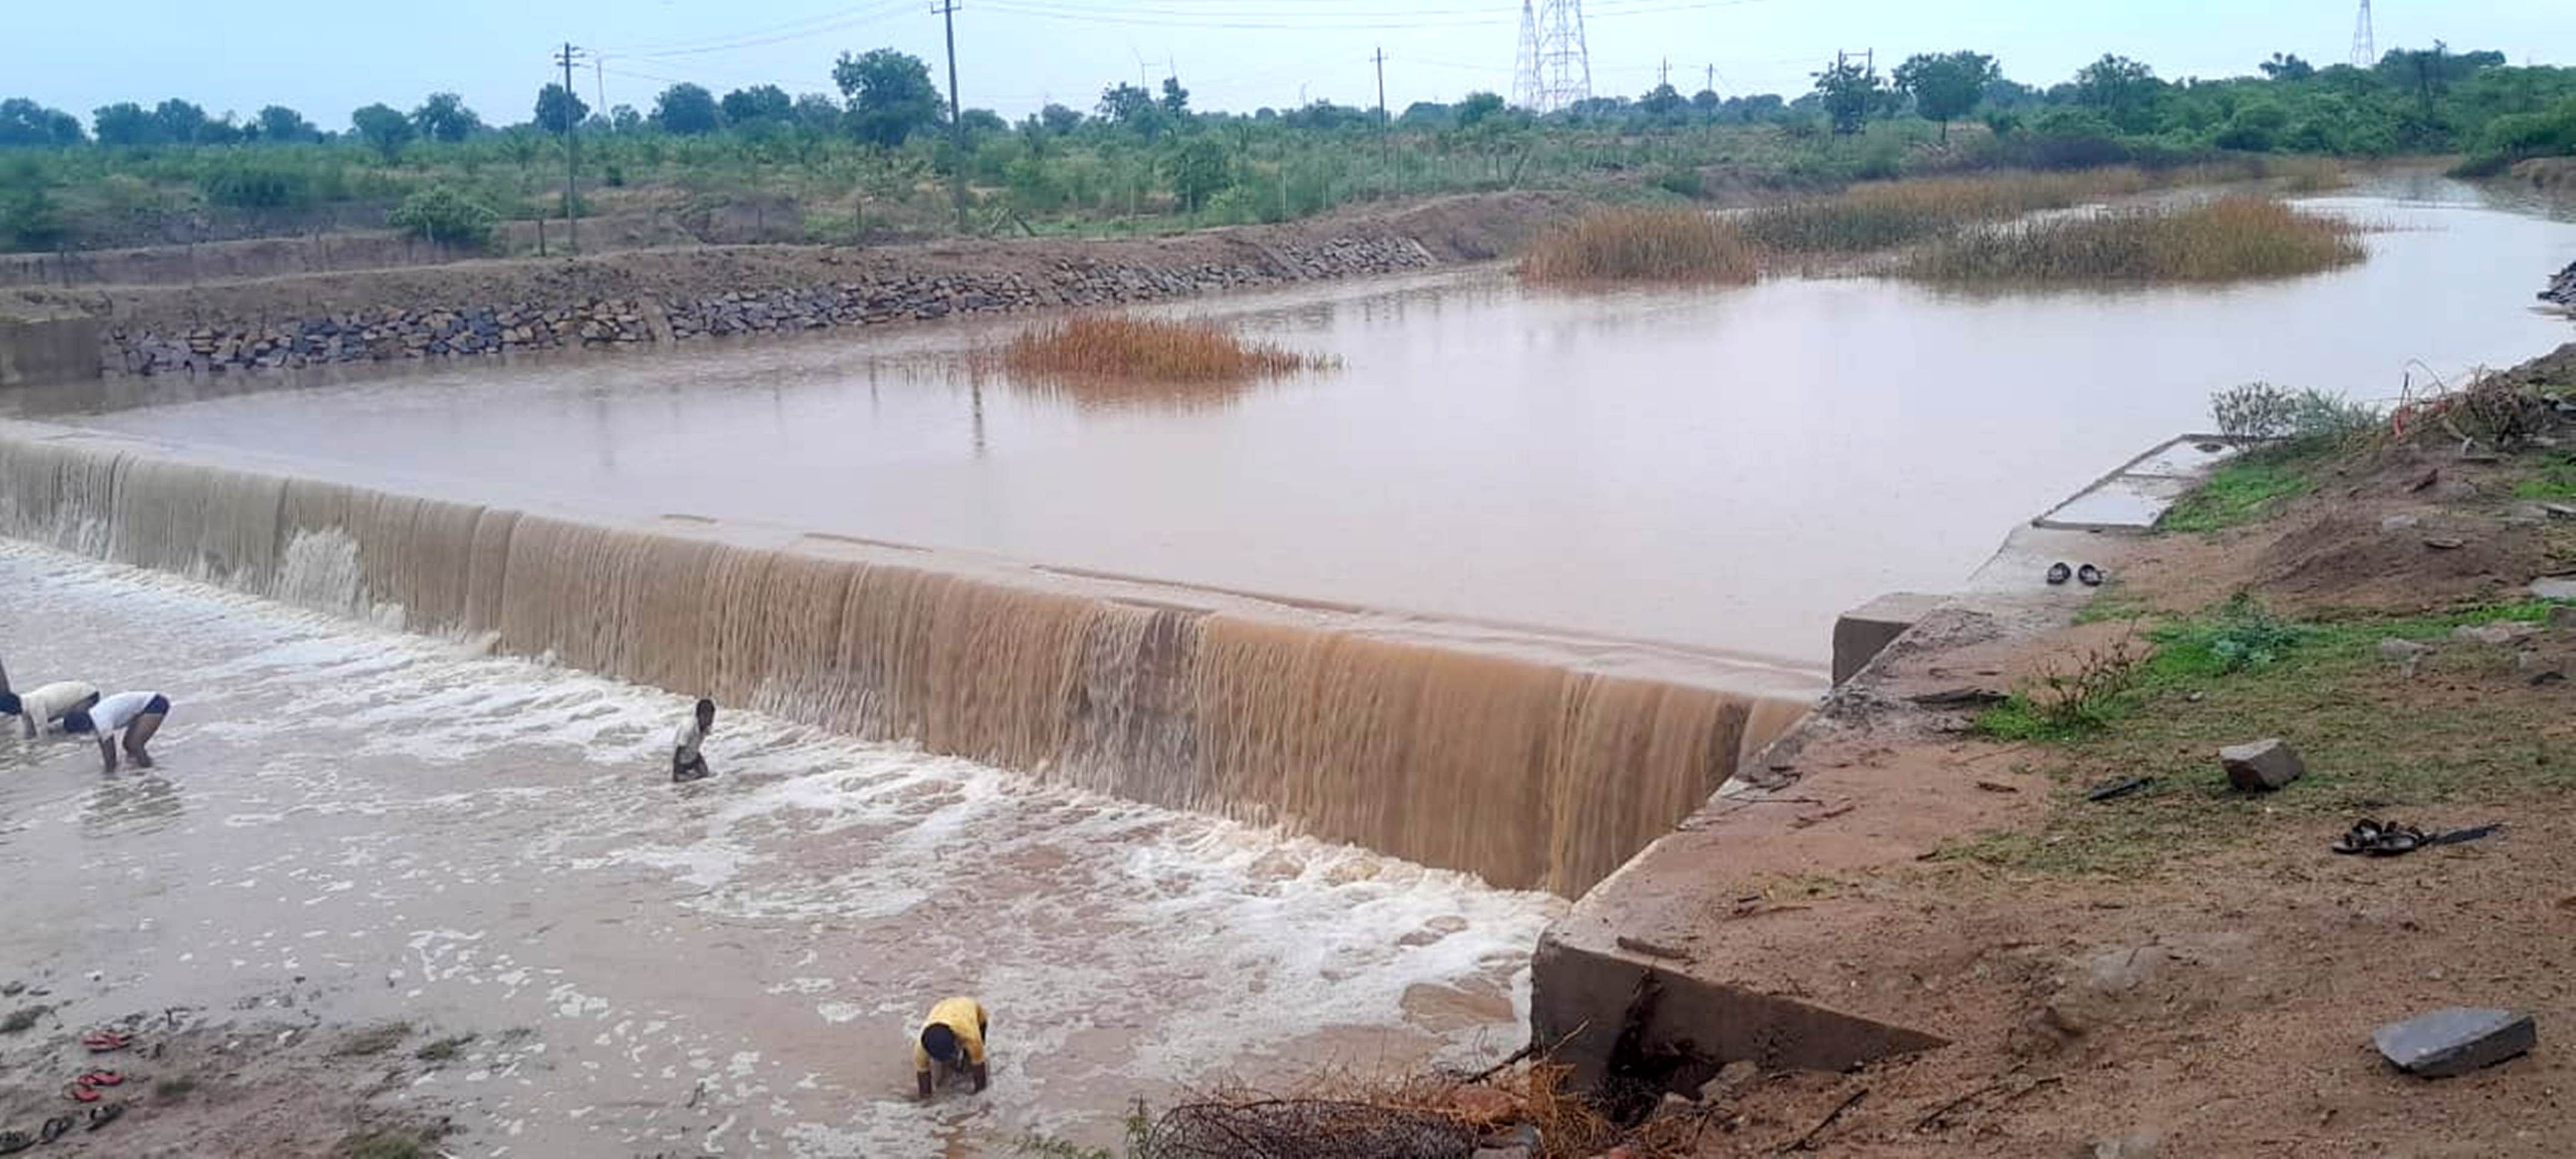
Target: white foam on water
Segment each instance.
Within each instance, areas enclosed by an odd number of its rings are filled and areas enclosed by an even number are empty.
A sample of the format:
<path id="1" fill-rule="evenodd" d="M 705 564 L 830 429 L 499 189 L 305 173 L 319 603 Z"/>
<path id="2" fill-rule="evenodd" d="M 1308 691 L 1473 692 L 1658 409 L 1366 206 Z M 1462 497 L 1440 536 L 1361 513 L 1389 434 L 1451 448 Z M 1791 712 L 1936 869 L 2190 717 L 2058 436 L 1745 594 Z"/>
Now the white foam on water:
<path id="1" fill-rule="evenodd" d="M 667 923 L 686 914 L 788 939 L 844 930 L 830 955 L 806 951 L 791 975 L 733 981 L 750 991 L 834 997 L 806 1006 L 818 1027 L 875 1025 L 854 1052 L 904 1060 L 918 1010 L 943 992 L 976 992 L 996 1011 L 995 1098 L 924 1108 L 889 1090 L 825 1081 L 850 1122 L 784 1124 L 783 1144 L 799 1154 L 920 1154 L 962 1123 L 1008 1133 L 1098 1120 L 1105 1108 L 1051 1103 L 1040 1092 L 1062 1081 L 1097 1089 L 1193 1081 L 1324 1027 L 1398 1027 L 1409 989 L 1473 984 L 1503 991 L 1514 1017 L 1526 1017 L 1529 948 L 1561 903 L 1355 849 L 1046 785 L 1030 777 L 894 745 L 868 744 L 726 708 L 705 747 L 718 779 L 671 787 L 663 745 L 691 699 L 444 640 L 403 635 L 162 575 L 20 545 L 0 545 L 0 573 L 43 574 L 59 599 L 115 599 L 119 617 L 172 631 L 191 664 L 161 680 L 188 710 L 155 746 L 181 761 L 190 736 L 250 747 L 295 730 L 328 732 L 328 755 L 294 750 L 263 757 L 258 779 L 215 821 L 295 851 L 306 827 L 433 822 L 446 829 L 487 817 L 544 818 L 511 831 L 511 864 L 384 862 L 361 835 L 326 877 L 279 858 L 226 877 L 252 893 L 274 869 L 306 884 L 293 899 L 371 898 L 349 869 L 406 897 L 477 887 L 499 871 L 515 890 L 592 874 L 655 875 L 683 890 L 651 892 L 635 915 Z M 529 971 L 561 972 L 483 950 L 486 931 L 395 924 L 409 971 L 431 986 L 528 987 Z M 536 985 L 551 1015 L 592 1026 L 657 1014 L 637 1052 L 687 1036 L 716 1044 L 741 1078 L 788 1064 L 724 1026 L 713 1041 L 662 1011 L 629 1010 L 584 981 Z M 512 781 L 377 784 L 370 757 L 457 768 L 507 764 Z M 1103 1072 L 1070 1074 L 1037 1065 L 1103 1034 L 1127 1044 Z M 300 592 L 334 608 L 337 554 L 317 544 Z M 1450 1053 L 1509 1050 L 1518 1027 L 1504 1022 L 1446 1043 Z M 292 711 L 227 713 L 255 687 Z M 327 923 L 339 904 L 303 911 Z"/>

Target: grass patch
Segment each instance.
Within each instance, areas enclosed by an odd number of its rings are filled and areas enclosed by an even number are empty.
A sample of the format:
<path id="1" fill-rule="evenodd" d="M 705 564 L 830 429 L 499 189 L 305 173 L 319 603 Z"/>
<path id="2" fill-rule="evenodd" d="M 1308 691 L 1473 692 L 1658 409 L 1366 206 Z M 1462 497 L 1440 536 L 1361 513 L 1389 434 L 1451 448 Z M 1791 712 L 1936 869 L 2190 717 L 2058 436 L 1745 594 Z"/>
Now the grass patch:
<path id="1" fill-rule="evenodd" d="M 423 1159 L 428 1153 L 422 1141 L 411 1133 L 397 1130 L 359 1132 L 344 1139 L 341 1145 L 341 1153 L 348 1159 Z"/>
<path id="2" fill-rule="evenodd" d="M 2576 500 L 2576 457 L 2560 455 L 2545 458 L 2534 472 L 2516 482 L 2513 493 L 2519 498 L 2530 500 Z"/>
<path id="3" fill-rule="evenodd" d="M 2003 703 L 1980 714 L 1974 723 L 1979 733 L 2005 741 L 2067 741 L 2089 736 L 2107 727 L 2127 710 L 2141 671 L 2142 657 L 2133 639 L 2126 637 L 2110 645 L 2093 651 L 2073 663 L 2044 673 L 2036 683 L 2015 693 Z"/>
<path id="4" fill-rule="evenodd" d="M 1913 278 L 1950 282 L 2216 282 L 2296 276 L 2358 263 L 2368 256 L 2352 223 L 2298 210 L 2274 198 L 2245 195 L 2180 206 L 2165 206 L 1971 231 L 1927 247 L 1902 267 Z"/>
<path id="5" fill-rule="evenodd" d="M 2267 515 L 2284 502 L 2304 496 L 2315 488 L 2316 455 L 2279 453 L 2248 452 L 2218 466 L 2202 484 L 2169 507 L 2157 521 L 2156 530 L 2168 533 L 2207 533 L 2247 524 Z"/>
<path id="6" fill-rule="evenodd" d="M 1244 340 L 1213 322 L 1114 316 L 1084 316 L 1039 327 L 1017 336 L 1002 353 L 1010 370 L 1026 375 L 1116 378 L 1188 383 L 1237 380 L 1333 368 L 1339 359 Z"/>
<path id="7" fill-rule="evenodd" d="M 18 1008 L 0 1020 L 0 1034 L 14 1034 L 23 1032 L 33 1027 L 51 1007 L 42 1005 L 37 1005 Z"/>
<path id="8" fill-rule="evenodd" d="M 475 1041 L 476 1035 L 466 1034 L 438 1039 L 419 1048 L 414 1055 L 416 1059 L 432 1062 L 444 1062 L 454 1060 L 461 1052 L 463 1047 Z"/>
<path id="9" fill-rule="evenodd" d="M 183 1099 L 196 1091 L 199 1085 L 198 1080 L 193 1077 L 183 1076 L 159 1080 L 153 1087 L 153 1093 L 157 1098 L 171 1100 Z"/>
<path id="10" fill-rule="evenodd" d="M 348 1057 L 377 1055 L 392 1049 L 413 1032 L 409 1023 L 397 1022 L 385 1024 L 348 1034 L 333 1051 L 334 1056 Z"/>
<path id="11" fill-rule="evenodd" d="M 1574 285 L 1631 282 L 1749 284 L 1758 278 L 1758 253 L 1738 225 L 1695 209 L 1629 208 L 1598 212 L 1540 238 L 1517 268 L 1523 281 Z"/>
<path id="12" fill-rule="evenodd" d="M 2455 627 L 2504 621 L 2545 622 L 2550 606 L 2545 600 L 2490 604 L 2435 615 L 2301 622 L 2280 619 L 2241 599 L 2202 614 L 2158 624 L 2147 634 L 2158 646 L 2111 711 L 2091 718 L 2087 727 L 2025 730 L 2047 746 L 2043 771 L 2059 785 L 2051 817 L 2036 828 L 1980 834 L 1945 846 L 1937 858 L 2036 872 L 2089 875 L 2135 873 L 2284 827 L 2317 831 L 2319 846 L 2354 815 L 2420 817 L 2426 808 L 2453 801 L 2576 790 L 2576 759 L 2554 727 L 2562 714 L 2550 690 L 2529 688 L 2513 669 L 2512 649 L 2448 642 Z M 2285 737 L 2306 757 L 2308 776 L 2277 792 L 2252 796 L 2231 791 L 2215 754 L 2219 747 L 2269 736 Z M 2379 642 L 2389 637 L 2435 643 L 2415 678 L 2378 655 Z M 2083 799 L 2092 786 L 2138 775 L 2155 779 L 2145 791 L 2100 804 Z"/>

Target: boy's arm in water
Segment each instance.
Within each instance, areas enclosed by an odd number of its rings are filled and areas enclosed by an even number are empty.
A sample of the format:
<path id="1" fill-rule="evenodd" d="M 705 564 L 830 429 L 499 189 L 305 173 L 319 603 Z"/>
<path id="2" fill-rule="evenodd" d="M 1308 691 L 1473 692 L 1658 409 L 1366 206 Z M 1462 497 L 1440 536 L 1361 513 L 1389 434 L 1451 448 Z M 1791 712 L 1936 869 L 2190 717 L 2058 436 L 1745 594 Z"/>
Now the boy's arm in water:
<path id="1" fill-rule="evenodd" d="M 105 773 L 113 773 L 117 771 L 118 765 L 115 733 L 101 732 L 98 738 Z"/>

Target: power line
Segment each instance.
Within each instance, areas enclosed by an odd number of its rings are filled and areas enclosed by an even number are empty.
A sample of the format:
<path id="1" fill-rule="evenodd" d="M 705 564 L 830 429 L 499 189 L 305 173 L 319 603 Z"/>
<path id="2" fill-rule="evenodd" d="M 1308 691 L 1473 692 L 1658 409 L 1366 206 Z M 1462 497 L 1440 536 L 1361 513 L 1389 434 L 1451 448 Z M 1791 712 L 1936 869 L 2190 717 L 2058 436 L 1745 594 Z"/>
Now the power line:
<path id="1" fill-rule="evenodd" d="M 1592 98 L 1592 78 L 1581 0 L 1524 0 L 1520 56 L 1522 68 L 1516 83 L 1516 96 L 1523 107 L 1546 114 Z"/>
<path id="2" fill-rule="evenodd" d="M 2350 58 L 2350 62 L 2355 68 L 2368 69 L 2374 67 L 2378 60 L 2375 48 L 2375 32 L 2370 0 L 2360 0 Z"/>
<path id="3" fill-rule="evenodd" d="M 801 39 L 881 21 L 901 14 L 910 6 L 907 0 L 878 0 L 873 3 L 802 21 L 670 47 L 609 52 L 601 54 L 613 58 L 655 59 L 726 52 Z"/>
<path id="4" fill-rule="evenodd" d="M 1462 18 L 1441 20 L 1382 19 L 1336 22 L 1305 19 L 1311 12 L 1220 13 L 1175 9 L 1123 8 L 1116 12 L 1064 7 L 1059 0 L 996 0 L 989 6 L 997 11 L 1067 22 L 1263 31 L 1309 31 L 1446 29 L 1509 24 L 1514 18 L 1488 15 L 1492 9 L 1442 11 L 1459 13 Z M 1606 7 L 1594 14 L 1600 17 L 1618 17 L 1704 10 L 1770 2 L 1766 0 L 1667 0 L 1641 7 Z"/>

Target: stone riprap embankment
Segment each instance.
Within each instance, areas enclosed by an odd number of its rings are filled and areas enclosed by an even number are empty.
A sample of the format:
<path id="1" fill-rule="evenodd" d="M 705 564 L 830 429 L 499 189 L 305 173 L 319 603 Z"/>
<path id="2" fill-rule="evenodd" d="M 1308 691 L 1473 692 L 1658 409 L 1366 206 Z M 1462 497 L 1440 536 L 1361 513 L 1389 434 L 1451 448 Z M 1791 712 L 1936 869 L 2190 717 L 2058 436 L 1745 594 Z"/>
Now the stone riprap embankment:
<path id="1" fill-rule="evenodd" d="M 508 351 L 675 341 L 711 336 L 758 335 L 1061 307 L 1102 307 L 1287 283 L 1423 270 L 1443 261 L 1410 236 L 1335 237 L 1307 244 L 1247 242 L 1241 260 L 1156 265 L 1060 256 L 1023 269 L 909 274 L 883 265 L 810 286 L 590 297 L 568 282 L 564 299 L 460 300 L 313 312 L 258 320 L 196 319 L 182 326 L 144 322 L 111 325 L 103 335 L 103 360 L 109 369 L 145 375 L 486 355 Z"/>
<path id="2" fill-rule="evenodd" d="M 2576 310 L 2576 263 L 2566 268 L 2553 277 L 2548 287 L 2538 295 L 2542 300 Z"/>

